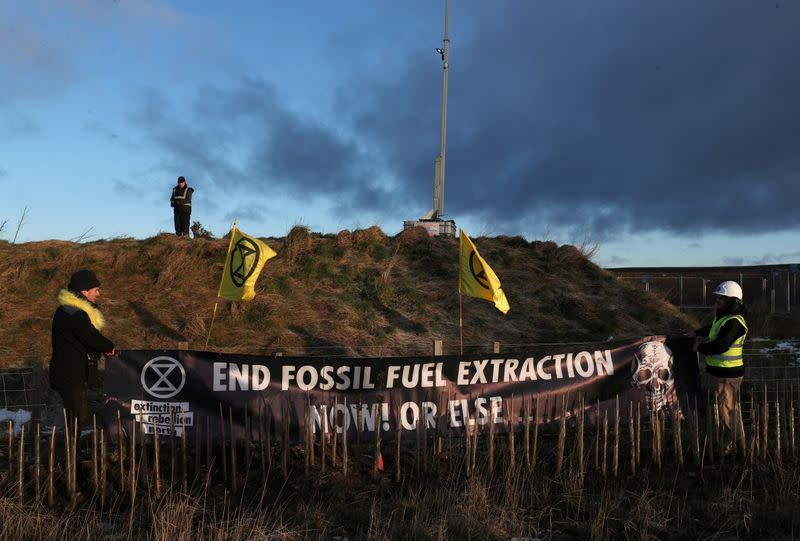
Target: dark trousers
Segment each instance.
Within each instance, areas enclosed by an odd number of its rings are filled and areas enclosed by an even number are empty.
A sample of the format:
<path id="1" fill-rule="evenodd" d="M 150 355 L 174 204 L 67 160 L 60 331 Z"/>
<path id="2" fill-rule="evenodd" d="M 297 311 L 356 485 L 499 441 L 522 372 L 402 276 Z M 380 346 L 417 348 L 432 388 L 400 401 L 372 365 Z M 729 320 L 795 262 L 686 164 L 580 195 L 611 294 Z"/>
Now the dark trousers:
<path id="1" fill-rule="evenodd" d="M 187 206 L 176 206 L 174 209 L 174 222 L 176 235 L 183 236 L 189 236 L 189 227 L 191 211 L 191 207 Z"/>
<path id="2" fill-rule="evenodd" d="M 82 426 L 88 424 L 90 415 L 89 408 L 87 390 L 86 388 L 71 388 L 66 390 L 60 389 L 56 389 L 61 397 L 69 419 L 71 423 L 74 418 L 78 417 L 78 423 Z"/>

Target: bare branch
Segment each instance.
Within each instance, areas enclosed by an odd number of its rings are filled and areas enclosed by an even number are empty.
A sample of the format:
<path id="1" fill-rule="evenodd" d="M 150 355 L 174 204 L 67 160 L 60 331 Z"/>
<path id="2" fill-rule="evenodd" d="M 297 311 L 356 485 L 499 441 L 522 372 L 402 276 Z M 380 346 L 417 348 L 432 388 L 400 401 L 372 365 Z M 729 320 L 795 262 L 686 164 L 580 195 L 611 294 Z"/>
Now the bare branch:
<path id="1" fill-rule="evenodd" d="M 72 239 L 69 239 L 73 242 L 75 242 L 79 243 L 90 238 L 89 233 L 93 230 L 93 226 L 92 226 L 78 236 Z"/>
<path id="2" fill-rule="evenodd" d="M 8 220 L 3 220 L 1 221 L 0 222 L 0 233 L 2 233 L 4 231 L 7 224 Z"/>
<path id="3" fill-rule="evenodd" d="M 13 239 L 12 244 L 16 243 L 21 227 L 26 224 L 25 220 L 27 216 L 29 208 L 25 206 L 22 212 L 22 214 L 17 226 L 15 234 Z"/>

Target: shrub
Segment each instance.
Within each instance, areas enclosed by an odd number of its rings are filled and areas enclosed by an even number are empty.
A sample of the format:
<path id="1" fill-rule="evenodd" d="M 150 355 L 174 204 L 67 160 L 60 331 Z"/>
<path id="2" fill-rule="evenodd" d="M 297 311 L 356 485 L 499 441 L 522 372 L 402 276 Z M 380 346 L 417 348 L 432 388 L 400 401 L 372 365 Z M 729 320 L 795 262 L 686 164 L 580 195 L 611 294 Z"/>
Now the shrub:
<path id="1" fill-rule="evenodd" d="M 312 240 L 309 228 L 302 225 L 294 225 L 287 235 L 285 245 L 286 257 L 288 261 L 293 262 L 301 255 L 307 253 L 312 248 Z"/>
<path id="2" fill-rule="evenodd" d="M 199 221 L 195 221 L 190 228 L 194 238 L 199 238 L 212 239 L 214 238 L 213 234 L 209 231 L 205 229 Z"/>

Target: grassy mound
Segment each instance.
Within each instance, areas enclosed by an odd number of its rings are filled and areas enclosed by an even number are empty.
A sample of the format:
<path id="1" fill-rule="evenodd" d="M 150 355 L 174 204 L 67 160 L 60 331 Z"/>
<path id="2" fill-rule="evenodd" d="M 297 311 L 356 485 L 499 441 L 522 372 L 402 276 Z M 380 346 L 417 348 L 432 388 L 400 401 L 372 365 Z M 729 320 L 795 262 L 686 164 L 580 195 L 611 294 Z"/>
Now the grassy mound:
<path id="1" fill-rule="evenodd" d="M 297 225 L 283 238 L 264 239 L 279 255 L 267 263 L 258 282 L 255 300 L 244 304 L 221 301 L 208 349 L 255 354 L 387 356 L 430 354 L 432 339 L 443 339 L 445 353 L 459 352 L 458 240 L 431 237 L 414 229 L 389 238 L 377 227 L 322 236 Z M 71 273 L 81 268 L 94 268 L 103 284 L 100 303 L 107 320 L 106 334 L 122 348 L 173 348 L 185 340 L 192 349 L 204 349 L 228 243 L 227 239 L 189 239 L 163 234 L 143 240 L 119 239 L 81 244 L 62 241 L 49 241 L 20 244 L 0 243 L 0 291 L 6 302 L 0 316 L 0 366 L 46 365 L 50 352 L 50 325 L 59 289 L 65 287 Z M 533 343 L 585 341 L 676 332 L 690 328 L 694 324 L 668 303 L 629 286 L 591 262 L 575 247 L 514 237 L 474 238 L 479 250 L 500 277 L 512 310 L 504 316 L 485 300 L 463 298 L 465 353 L 485 350 L 496 340 L 505 348 Z"/>

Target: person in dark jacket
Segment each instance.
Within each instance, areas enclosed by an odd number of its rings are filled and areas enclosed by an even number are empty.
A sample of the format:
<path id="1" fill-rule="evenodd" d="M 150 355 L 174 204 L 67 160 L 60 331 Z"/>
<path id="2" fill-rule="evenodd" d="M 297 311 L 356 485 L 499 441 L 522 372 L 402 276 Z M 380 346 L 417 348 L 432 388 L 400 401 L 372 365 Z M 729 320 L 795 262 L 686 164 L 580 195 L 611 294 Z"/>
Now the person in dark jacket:
<path id="1" fill-rule="evenodd" d="M 173 189 L 170 200 L 174 215 L 174 222 L 176 235 L 181 236 L 189 236 L 189 228 L 192 205 L 192 196 L 194 189 L 188 186 L 183 176 L 179 176 L 177 184 Z"/>
<path id="2" fill-rule="evenodd" d="M 85 424 L 89 419 L 89 410 L 87 393 L 91 377 L 97 366 L 97 362 L 102 354 L 112 357 L 115 353 L 115 345 L 100 332 L 105 323 L 103 316 L 97 306 L 96 302 L 100 296 L 100 283 L 94 272 L 87 270 L 79 270 L 72 275 L 67 288 L 60 291 L 58 298 L 59 306 L 54 313 L 52 325 L 52 356 L 50 361 L 49 374 L 51 387 L 58 392 L 62 399 L 70 419 L 77 417 L 80 424 Z"/>
<path id="3" fill-rule="evenodd" d="M 716 289 L 715 317 L 712 324 L 699 329 L 689 334 L 696 337 L 694 350 L 704 355 L 707 374 L 710 388 L 714 394 L 720 417 L 723 435 L 723 453 L 730 454 L 738 441 L 740 450 L 744 451 L 744 432 L 740 414 L 737 428 L 733 426 L 733 419 L 738 400 L 745 369 L 743 359 L 743 346 L 748 330 L 744 316 L 745 310 L 741 286 L 733 281 L 723 281 Z"/>

